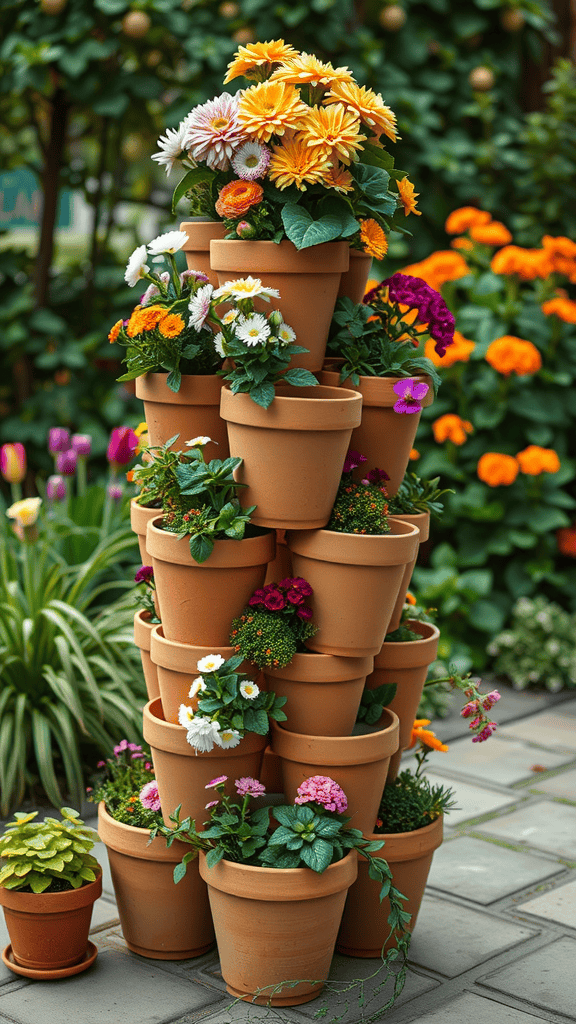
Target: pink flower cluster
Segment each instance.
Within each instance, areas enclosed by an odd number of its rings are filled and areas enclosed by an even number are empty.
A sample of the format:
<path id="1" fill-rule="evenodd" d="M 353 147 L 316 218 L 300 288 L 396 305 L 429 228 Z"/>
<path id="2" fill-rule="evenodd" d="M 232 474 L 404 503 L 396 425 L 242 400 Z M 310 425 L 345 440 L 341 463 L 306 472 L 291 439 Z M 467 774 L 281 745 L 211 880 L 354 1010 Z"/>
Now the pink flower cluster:
<path id="1" fill-rule="evenodd" d="M 475 686 L 464 692 L 466 696 L 473 697 L 461 710 L 460 715 L 465 718 L 470 718 L 469 727 L 475 733 L 471 742 L 482 742 L 488 739 L 496 729 L 497 725 L 487 717 L 486 713 L 500 700 L 501 696 L 497 690 L 490 691 L 487 695 L 481 695 Z"/>
<path id="2" fill-rule="evenodd" d="M 234 781 L 238 795 L 243 796 L 247 795 L 254 796 L 262 796 L 265 792 L 265 786 L 257 780 L 250 777 L 242 777 Z"/>
<path id="3" fill-rule="evenodd" d="M 144 808 L 154 811 L 160 811 L 161 807 L 157 783 L 155 779 L 144 785 L 144 786 L 140 792 L 139 797 L 140 802 Z"/>
<path id="4" fill-rule="evenodd" d="M 249 606 L 262 611 L 281 612 L 287 609 L 292 611 L 296 610 L 297 617 L 307 621 L 312 618 L 312 611 L 305 603 L 306 597 L 312 596 L 313 590 L 309 583 L 304 578 L 286 578 L 277 583 L 272 583 L 255 591 L 249 600 Z"/>
<path id="5" fill-rule="evenodd" d="M 348 805 L 347 798 L 341 787 L 330 777 L 316 775 L 305 780 L 298 788 L 294 804 L 303 804 L 314 802 L 328 810 L 344 814 Z"/>
<path id="6" fill-rule="evenodd" d="M 129 742 L 124 738 L 120 743 L 113 748 L 114 755 L 118 757 L 125 751 L 132 751 L 131 756 L 134 760 L 143 757 L 142 746 Z"/>

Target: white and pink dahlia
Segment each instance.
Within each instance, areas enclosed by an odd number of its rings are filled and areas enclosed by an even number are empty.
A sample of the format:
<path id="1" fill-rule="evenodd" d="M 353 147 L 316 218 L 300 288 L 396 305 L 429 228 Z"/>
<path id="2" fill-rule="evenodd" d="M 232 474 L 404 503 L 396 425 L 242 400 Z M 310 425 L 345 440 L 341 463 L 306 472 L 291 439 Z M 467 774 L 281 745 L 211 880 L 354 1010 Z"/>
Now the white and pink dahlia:
<path id="1" fill-rule="evenodd" d="M 265 146 L 259 144 L 255 141 L 251 141 L 244 143 L 231 158 L 231 163 L 239 178 L 243 180 L 255 180 L 265 176 L 271 157 L 271 151 Z"/>
<path id="2" fill-rule="evenodd" d="M 196 161 L 204 161 L 212 170 L 227 170 L 230 164 L 230 160 L 234 153 L 247 139 L 242 127 L 237 117 L 238 103 L 237 97 L 224 92 L 219 96 L 196 107 L 186 118 L 186 131 L 183 138 L 183 146 Z"/>

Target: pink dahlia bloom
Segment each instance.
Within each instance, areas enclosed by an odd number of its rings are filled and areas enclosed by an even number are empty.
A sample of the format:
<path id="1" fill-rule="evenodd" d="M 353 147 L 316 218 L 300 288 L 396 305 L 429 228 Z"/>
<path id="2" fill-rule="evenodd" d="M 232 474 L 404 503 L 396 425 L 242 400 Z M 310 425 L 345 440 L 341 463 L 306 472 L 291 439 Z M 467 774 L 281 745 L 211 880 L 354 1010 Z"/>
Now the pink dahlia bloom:
<path id="1" fill-rule="evenodd" d="M 294 804 L 304 804 L 310 802 L 315 802 L 327 810 L 339 813 L 344 813 L 348 805 L 346 795 L 340 786 L 330 777 L 316 775 L 305 780 L 298 789 Z"/>
<path id="2" fill-rule="evenodd" d="M 152 780 L 143 787 L 139 795 L 140 802 L 144 808 L 154 811 L 160 811 L 161 807 L 157 784 L 156 780 Z"/>
<path id="3" fill-rule="evenodd" d="M 187 118 L 187 130 L 183 140 L 184 148 L 189 151 L 194 160 L 204 162 L 213 170 L 227 170 L 230 164 L 230 160 L 234 153 L 247 139 L 237 118 L 238 98 L 225 92 L 219 96 L 195 108 Z"/>

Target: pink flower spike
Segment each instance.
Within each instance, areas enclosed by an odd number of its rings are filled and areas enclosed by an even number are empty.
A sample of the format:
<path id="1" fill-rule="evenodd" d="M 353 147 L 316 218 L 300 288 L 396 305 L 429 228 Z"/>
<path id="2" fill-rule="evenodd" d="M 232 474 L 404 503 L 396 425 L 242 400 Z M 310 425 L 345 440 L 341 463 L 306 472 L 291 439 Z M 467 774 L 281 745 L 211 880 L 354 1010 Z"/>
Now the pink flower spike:
<path id="1" fill-rule="evenodd" d="M 205 787 L 206 789 L 213 788 L 227 781 L 229 777 L 222 775 L 210 781 Z"/>
<path id="2" fill-rule="evenodd" d="M 478 701 L 473 701 L 466 704 L 460 711 L 460 715 L 465 718 L 471 717 L 473 715 L 477 714 L 478 710 Z"/>
<path id="3" fill-rule="evenodd" d="M 501 698 L 500 692 L 493 690 L 484 696 L 481 701 L 482 708 L 485 710 L 490 710 Z"/>

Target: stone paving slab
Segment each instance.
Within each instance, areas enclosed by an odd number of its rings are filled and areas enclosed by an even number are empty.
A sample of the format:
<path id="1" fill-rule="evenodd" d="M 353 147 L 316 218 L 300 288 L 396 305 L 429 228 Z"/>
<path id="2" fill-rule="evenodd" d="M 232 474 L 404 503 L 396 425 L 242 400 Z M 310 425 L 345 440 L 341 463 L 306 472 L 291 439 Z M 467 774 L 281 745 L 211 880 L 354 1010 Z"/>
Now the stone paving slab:
<path id="1" fill-rule="evenodd" d="M 563 937 L 481 978 L 481 984 L 491 989 L 519 998 L 544 1009 L 561 1013 L 573 1020 L 576 1001 L 576 939 Z"/>
<path id="2" fill-rule="evenodd" d="M 564 701 L 558 709 L 564 714 L 567 714 L 576 716 L 576 699 Z"/>
<path id="3" fill-rule="evenodd" d="M 551 877 L 565 870 L 562 865 L 526 853 L 510 850 L 486 841 L 463 835 L 443 844 L 435 853 L 428 881 L 430 887 L 460 896 L 480 905 L 486 905 Z"/>
<path id="4" fill-rule="evenodd" d="M 576 808 L 569 805 L 550 801 L 539 801 L 475 827 L 476 831 L 488 833 L 497 837 L 504 838 L 515 844 L 527 844 L 576 862 Z"/>
<path id="5" fill-rule="evenodd" d="M 450 828 L 464 821 L 497 811 L 521 799 L 522 795 L 515 791 L 509 791 L 508 795 L 496 790 L 492 790 L 484 786 L 474 785 L 461 779 L 449 780 L 445 776 L 429 771 L 425 773 L 434 785 L 446 785 L 448 780 L 453 791 L 457 806 L 448 812 L 445 818 L 445 822 Z M 445 767 L 450 768 L 449 764 Z"/>
<path id="6" fill-rule="evenodd" d="M 540 792 L 544 792 L 552 796 L 558 797 L 576 802 L 576 768 L 555 775 L 543 780 L 535 782 L 529 789 L 536 789 Z"/>
<path id="7" fill-rule="evenodd" d="M 527 913 L 576 929 L 576 879 L 547 891 L 541 895 L 517 906 L 517 911 L 522 914 Z M 576 962 L 574 966 L 576 972 Z"/>
<path id="8" fill-rule="evenodd" d="M 102 929 L 107 928 L 119 922 L 118 912 L 115 903 L 102 897 L 95 902 L 93 910 L 90 933 L 97 932 Z"/>
<path id="9" fill-rule="evenodd" d="M 421 1024 L 484 1024 L 537 1024 L 542 1018 L 496 1001 L 495 1000 L 467 992 L 450 1002 L 445 1004 L 438 1010 L 412 1017 L 405 1017 L 406 1024 L 416 1020 Z"/>
<path id="10" fill-rule="evenodd" d="M 499 738 L 507 738 L 518 739 L 544 747 L 554 749 L 564 749 L 576 751 L 576 723 L 573 716 L 563 714 L 561 707 L 557 710 L 543 712 L 499 729 Z"/>
<path id="11" fill-rule="evenodd" d="M 442 754 L 441 771 L 449 774 L 469 776 L 469 781 L 485 780 L 488 784 L 492 783 L 507 786 L 535 776 L 530 767 L 537 762 L 548 770 L 574 761 L 574 754 L 569 752 L 563 753 L 530 746 L 518 740 L 502 739 L 497 735 L 493 735 L 488 742 L 472 744 L 469 737 L 451 743 L 449 751 Z M 434 767 L 439 767 L 436 761 Z"/>

